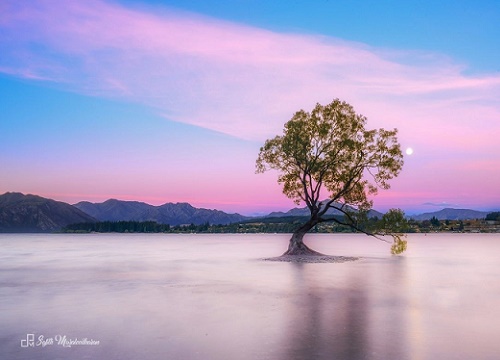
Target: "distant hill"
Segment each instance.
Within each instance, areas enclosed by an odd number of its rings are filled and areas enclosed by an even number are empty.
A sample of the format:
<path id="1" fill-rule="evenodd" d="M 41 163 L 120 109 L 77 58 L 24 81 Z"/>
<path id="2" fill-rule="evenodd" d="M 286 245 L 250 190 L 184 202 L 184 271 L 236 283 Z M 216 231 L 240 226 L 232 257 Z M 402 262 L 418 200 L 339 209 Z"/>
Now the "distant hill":
<path id="1" fill-rule="evenodd" d="M 26 195 L 19 193 L 8 193 L 0 195 L 0 232 L 51 232 L 56 231 L 69 224 L 81 222 L 92 222 L 96 220 L 80 210 L 66 203 L 53 200 L 30 194 Z"/>
<path id="2" fill-rule="evenodd" d="M 100 221 L 141 221 L 152 220 L 148 214 L 154 207 L 145 203 L 134 201 L 123 201 L 111 199 L 101 203 L 94 203 L 83 201 L 73 205 L 82 211 Z"/>
<path id="3" fill-rule="evenodd" d="M 273 212 L 265 217 L 310 217 L 310 211 L 306 206 L 301 208 L 294 208 L 286 212 Z M 375 210 L 371 210 L 367 213 L 369 218 L 374 217 L 382 218 L 383 214 Z M 327 211 L 327 215 L 344 215 L 339 211 L 334 209 L 330 209 Z M 348 209 L 353 210 L 353 207 L 347 206 Z M 325 202 L 325 200 L 321 202 Z"/>
<path id="4" fill-rule="evenodd" d="M 433 217 L 435 217 L 439 220 L 461 220 L 480 219 L 484 219 L 489 212 L 484 212 L 467 209 L 460 209 L 446 208 L 439 211 L 426 213 L 418 215 L 410 216 L 408 217 L 418 221 L 429 220 Z"/>
<path id="5" fill-rule="evenodd" d="M 25 195 L 21 193 L 6 193 L 0 196 L 0 232 L 51 232 L 56 231 L 70 224 L 101 221 L 154 221 L 161 224 L 177 225 L 188 224 L 202 225 L 206 223 L 213 225 L 222 225 L 243 222 L 257 218 L 248 217 L 237 214 L 230 214 L 217 210 L 196 208 L 187 203 L 168 203 L 158 206 L 150 205 L 142 202 L 111 199 L 101 203 L 81 202 L 73 205 L 34 195 Z M 448 208 L 439 211 L 410 216 L 414 220 L 421 221 L 430 219 L 434 216 L 440 220 L 453 220 L 484 219 L 488 213 L 466 209 L 454 209 Z M 286 212 L 274 212 L 264 217 L 260 217 L 260 222 L 266 222 L 263 218 L 271 219 L 276 218 L 282 218 L 287 222 L 302 221 L 310 215 L 307 207 L 292 209 Z M 381 218 L 383 214 L 372 209 L 368 216 Z M 329 210 L 328 215 L 341 215 L 337 210 Z"/>
<path id="6" fill-rule="evenodd" d="M 187 203 L 168 203 L 158 206 L 150 205 L 142 202 L 111 199 L 101 203 L 80 202 L 74 205 L 74 206 L 100 221 L 155 221 L 159 223 L 168 224 L 173 226 L 192 223 L 198 225 L 208 223 L 212 225 L 223 225 L 242 221 L 249 218 L 238 214 L 230 214 L 217 210 L 212 210 L 200 208 L 196 208 Z"/>

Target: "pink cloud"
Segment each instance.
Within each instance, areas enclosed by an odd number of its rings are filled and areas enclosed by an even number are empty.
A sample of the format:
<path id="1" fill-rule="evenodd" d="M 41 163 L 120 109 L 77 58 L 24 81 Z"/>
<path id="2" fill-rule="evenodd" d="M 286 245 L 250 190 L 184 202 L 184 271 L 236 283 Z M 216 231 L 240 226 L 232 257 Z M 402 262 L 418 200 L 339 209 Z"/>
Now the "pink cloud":
<path id="1" fill-rule="evenodd" d="M 364 45 L 325 37 L 275 33 L 265 30 L 172 11 L 155 14 L 130 10 L 115 4 L 93 0 L 82 2 L 67 2 L 62 6 L 52 1 L 38 1 L 30 4 L 15 2 L 8 8 L 4 28 L 16 41 L 15 48 L 26 52 L 19 62 L 2 63 L 2 68 L 29 68 L 33 77 L 38 65 L 40 76 L 67 83 L 76 90 L 101 96 L 123 97 L 161 109 L 172 119 L 248 138 L 259 139 L 276 133 L 284 122 L 300 107 L 309 108 L 317 101 L 324 102 L 334 97 L 344 98 L 355 104 L 362 104 L 362 109 L 372 117 L 374 125 L 395 126 L 411 131 L 411 120 L 426 124 L 435 123 L 437 117 L 416 118 L 414 109 L 433 107 L 434 112 L 472 108 L 488 120 L 498 115 L 498 108 L 462 104 L 463 99 L 492 101 L 500 96 L 500 76 L 468 77 L 461 73 L 461 67 L 442 59 L 415 52 L 410 54 L 415 64 L 392 61 L 393 55 Z M 33 53 L 27 48 L 30 42 L 41 43 L 52 55 Z M 380 120 L 387 113 L 394 114 L 386 123 Z M 453 130 L 453 121 L 440 118 L 440 122 L 448 122 Z M 7 47 L 10 56 L 16 55 Z"/>

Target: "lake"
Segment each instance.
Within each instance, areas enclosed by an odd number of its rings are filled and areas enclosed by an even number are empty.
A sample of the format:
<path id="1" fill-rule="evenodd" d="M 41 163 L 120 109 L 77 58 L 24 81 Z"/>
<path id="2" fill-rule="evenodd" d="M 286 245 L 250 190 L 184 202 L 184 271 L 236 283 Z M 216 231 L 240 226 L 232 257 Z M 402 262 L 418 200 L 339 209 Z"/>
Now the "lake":
<path id="1" fill-rule="evenodd" d="M 315 250 L 331 255 L 358 256 L 363 258 L 355 262 L 306 264 L 261 261 L 285 252 L 289 235 L 195 235 L 151 234 L 0 234 L 0 347 L 3 359 L 277 359 L 415 359 L 500 359 L 500 234 L 447 234 L 409 235 L 407 253 L 391 257 L 389 244 L 361 235 L 307 235 L 304 241 Z"/>

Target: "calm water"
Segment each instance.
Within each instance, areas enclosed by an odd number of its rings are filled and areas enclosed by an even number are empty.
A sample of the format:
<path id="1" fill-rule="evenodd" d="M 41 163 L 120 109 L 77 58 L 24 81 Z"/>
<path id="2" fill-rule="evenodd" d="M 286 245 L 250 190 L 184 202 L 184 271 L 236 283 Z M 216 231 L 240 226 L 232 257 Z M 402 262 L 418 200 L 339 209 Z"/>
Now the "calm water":
<path id="1" fill-rule="evenodd" d="M 288 235 L 90 235 L 0 235 L 0 347 L 3 359 L 305 359 L 500 359 L 500 234 L 457 234 L 415 235 L 409 237 L 409 251 L 403 256 L 390 256 L 388 244 L 361 235 L 310 235 L 305 241 L 315 249 L 328 254 L 364 257 L 361 261 L 338 264 L 301 264 L 265 262 L 258 258 L 278 255 L 285 251 Z M 57 340 L 64 336 L 68 339 L 99 341 L 64 348 Z M 45 347 L 39 340 L 43 336 Z"/>

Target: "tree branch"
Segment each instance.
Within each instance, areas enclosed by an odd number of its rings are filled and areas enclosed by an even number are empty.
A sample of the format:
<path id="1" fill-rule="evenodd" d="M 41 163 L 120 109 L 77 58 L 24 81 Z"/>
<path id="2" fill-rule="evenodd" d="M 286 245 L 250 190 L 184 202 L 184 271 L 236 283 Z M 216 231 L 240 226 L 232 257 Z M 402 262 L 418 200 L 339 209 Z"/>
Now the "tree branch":
<path id="1" fill-rule="evenodd" d="M 355 230 L 364 234 L 375 238 L 379 240 L 387 243 L 391 243 L 391 242 L 387 240 L 380 237 L 381 234 L 373 233 L 362 229 L 352 223 L 349 223 L 343 222 L 336 218 L 332 217 L 333 218 L 320 218 L 318 219 L 318 223 L 326 222 L 330 222 L 332 221 L 337 223 L 340 225 L 342 225 L 350 227 Z M 341 211 L 340 209 L 336 208 L 336 209 Z M 342 212 L 345 214 L 344 210 Z"/>
<path id="2" fill-rule="evenodd" d="M 306 176 L 307 174 L 304 170 L 300 179 L 301 182 L 303 187 L 305 201 L 312 215 L 313 211 L 314 204 L 308 192 Z"/>

